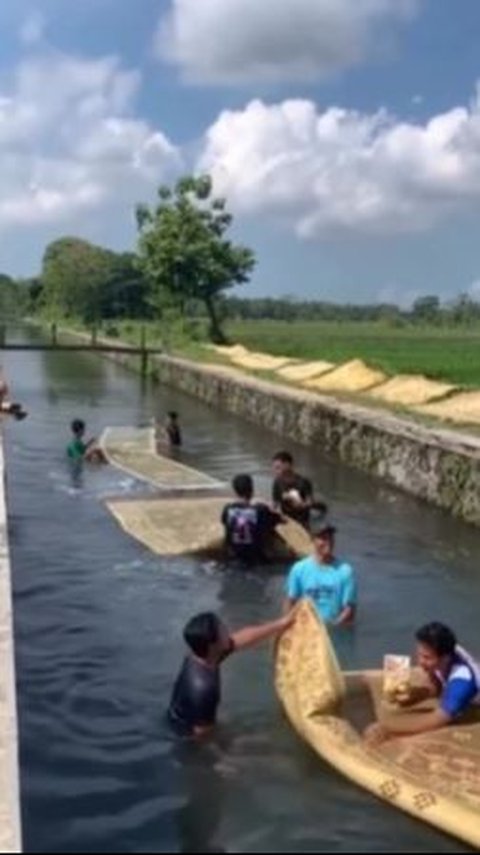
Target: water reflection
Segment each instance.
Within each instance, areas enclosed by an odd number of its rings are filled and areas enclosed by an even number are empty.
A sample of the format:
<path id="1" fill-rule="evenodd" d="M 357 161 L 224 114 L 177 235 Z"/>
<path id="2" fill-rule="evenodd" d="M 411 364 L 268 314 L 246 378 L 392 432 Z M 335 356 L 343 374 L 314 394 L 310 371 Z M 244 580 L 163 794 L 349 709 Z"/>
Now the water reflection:
<path id="1" fill-rule="evenodd" d="M 81 490 L 84 486 L 84 469 L 85 465 L 83 460 L 73 460 L 67 459 L 67 467 L 69 475 L 69 479 L 72 487 L 76 490 Z"/>
<path id="2" fill-rule="evenodd" d="M 177 744 L 175 752 L 177 761 L 181 768 L 183 788 L 185 794 L 184 803 L 177 813 L 176 818 L 179 841 L 179 852 L 184 853 L 219 853 L 229 851 L 219 843 L 218 834 L 225 801 L 225 783 L 217 767 L 219 755 L 215 745 L 197 744 L 192 741 L 184 741 Z"/>

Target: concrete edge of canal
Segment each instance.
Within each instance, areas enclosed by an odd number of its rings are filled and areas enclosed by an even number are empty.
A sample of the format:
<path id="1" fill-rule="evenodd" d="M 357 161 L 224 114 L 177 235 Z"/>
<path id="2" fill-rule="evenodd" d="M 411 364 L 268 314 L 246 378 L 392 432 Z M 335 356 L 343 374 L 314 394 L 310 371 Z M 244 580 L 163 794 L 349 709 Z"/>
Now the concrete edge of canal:
<path id="1" fill-rule="evenodd" d="M 3 436 L 0 432 L 0 853 L 21 852 L 21 831 L 17 717 L 14 646 L 11 570 L 8 534 L 6 490 L 6 478 Z"/>
<path id="2" fill-rule="evenodd" d="M 210 365 L 173 357 L 156 355 L 150 357 L 151 373 L 158 381 L 191 395 L 214 407 L 238 416 L 267 429 L 281 437 L 309 446 L 316 446 L 332 458 L 367 473 L 388 484 L 443 509 L 468 522 L 480 526 L 480 437 L 442 428 L 428 427 L 407 418 L 319 394 L 258 379 L 228 366 Z M 123 354 L 102 354 L 124 366 L 136 370 L 138 358 Z M 91 337 L 62 329 L 63 334 L 86 341 Z M 107 345 L 121 344 L 118 340 L 98 339 Z"/>

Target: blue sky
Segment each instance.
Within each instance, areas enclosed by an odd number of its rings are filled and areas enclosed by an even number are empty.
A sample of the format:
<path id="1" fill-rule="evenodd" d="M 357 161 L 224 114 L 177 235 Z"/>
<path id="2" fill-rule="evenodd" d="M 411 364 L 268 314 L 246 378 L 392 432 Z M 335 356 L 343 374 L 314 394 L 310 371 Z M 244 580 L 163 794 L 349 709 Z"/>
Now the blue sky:
<path id="1" fill-rule="evenodd" d="M 156 186 L 186 171 L 208 170 L 236 213 L 236 236 L 255 247 L 259 263 L 252 283 L 242 290 L 246 295 L 293 295 L 343 301 L 395 300 L 405 305 L 421 293 L 436 293 L 446 300 L 465 290 L 480 295 L 479 213 L 480 199 L 479 0 L 64 0 L 2 0 L 0 11 L 0 269 L 19 276 L 38 272 L 45 244 L 63 234 L 76 234 L 118 249 L 131 248 L 135 242 L 134 203 L 153 198 Z"/>

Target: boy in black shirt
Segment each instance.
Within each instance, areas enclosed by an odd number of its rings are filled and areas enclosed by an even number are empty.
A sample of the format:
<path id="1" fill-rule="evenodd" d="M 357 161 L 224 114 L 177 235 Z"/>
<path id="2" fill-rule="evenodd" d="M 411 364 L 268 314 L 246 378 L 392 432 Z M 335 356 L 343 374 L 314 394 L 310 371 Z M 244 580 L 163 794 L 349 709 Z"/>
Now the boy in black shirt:
<path id="1" fill-rule="evenodd" d="M 295 617 L 291 614 L 285 618 L 261 625 L 246 628 L 230 635 L 227 629 L 218 617 L 211 612 L 195 616 L 186 626 L 184 632 L 184 639 L 190 650 L 174 686 L 168 713 L 169 723 L 178 735 L 188 737 L 201 737 L 209 735 L 216 723 L 217 712 L 221 699 L 220 665 L 235 652 L 244 650 L 283 633 L 293 624 Z"/>
<path id="2" fill-rule="evenodd" d="M 272 488 L 272 497 L 274 508 L 307 528 L 309 520 L 309 514 L 313 499 L 313 490 L 311 482 L 296 472 L 294 468 L 294 461 L 292 455 L 288 452 L 282 451 L 275 455 L 272 462 L 273 466 L 274 480 Z"/>
<path id="3" fill-rule="evenodd" d="M 252 476 L 245 474 L 241 474 L 234 477 L 232 484 L 237 500 L 227 505 L 224 509 L 222 515 L 222 523 L 225 529 L 226 544 L 229 555 L 246 564 L 252 564 L 265 562 L 267 549 L 275 528 L 282 520 L 281 515 L 271 510 L 266 504 L 253 502 L 254 486 Z"/>

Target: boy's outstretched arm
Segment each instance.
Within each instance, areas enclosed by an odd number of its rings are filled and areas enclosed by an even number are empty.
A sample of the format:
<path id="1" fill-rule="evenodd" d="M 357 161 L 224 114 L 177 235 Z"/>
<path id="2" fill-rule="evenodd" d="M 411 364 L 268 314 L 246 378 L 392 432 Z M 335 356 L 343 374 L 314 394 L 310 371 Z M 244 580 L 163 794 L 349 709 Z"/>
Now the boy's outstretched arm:
<path id="1" fill-rule="evenodd" d="M 271 622 L 255 626 L 247 627 L 231 635 L 232 642 L 236 651 L 240 651 L 254 646 L 262 642 L 280 635 L 292 626 L 295 620 L 295 614 L 289 614 L 289 615 Z"/>

